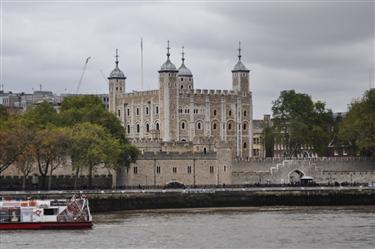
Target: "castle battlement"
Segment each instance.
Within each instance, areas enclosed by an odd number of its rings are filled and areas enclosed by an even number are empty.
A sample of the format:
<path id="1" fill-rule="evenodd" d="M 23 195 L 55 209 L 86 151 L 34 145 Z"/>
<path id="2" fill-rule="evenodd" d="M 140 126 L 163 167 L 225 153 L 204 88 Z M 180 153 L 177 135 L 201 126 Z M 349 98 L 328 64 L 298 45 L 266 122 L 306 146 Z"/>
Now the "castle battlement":
<path id="1" fill-rule="evenodd" d="M 146 96 L 157 95 L 159 94 L 159 90 L 148 90 L 146 91 L 134 91 L 130 93 L 125 93 L 124 92 L 123 97 L 139 97 Z"/>
<path id="2" fill-rule="evenodd" d="M 226 90 L 208 89 L 194 89 L 193 92 L 193 94 L 198 95 L 202 94 L 203 95 L 221 95 L 230 96 L 237 95 L 237 93 L 235 91 L 231 90 Z"/>

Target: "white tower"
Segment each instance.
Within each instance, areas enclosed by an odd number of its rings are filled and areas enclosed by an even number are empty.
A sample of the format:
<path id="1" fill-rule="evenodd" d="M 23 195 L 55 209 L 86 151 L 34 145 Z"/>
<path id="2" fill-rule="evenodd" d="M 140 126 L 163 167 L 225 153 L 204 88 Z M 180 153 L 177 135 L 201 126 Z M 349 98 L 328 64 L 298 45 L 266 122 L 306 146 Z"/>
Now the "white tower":
<path id="1" fill-rule="evenodd" d="M 115 113 L 116 113 L 116 110 L 119 103 L 119 99 L 121 96 L 125 91 L 125 82 L 126 78 L 123 72 L 119 69 L 118 64 L 119 64 L 118 57 L 118 49 L 116 49 L 116 57 L 115 55 L 116 60 L 115 62 L 116 66 L 114 70 L 111 72 L 109 78 L 108 76 L 109 84 L 109 111 Z"/>

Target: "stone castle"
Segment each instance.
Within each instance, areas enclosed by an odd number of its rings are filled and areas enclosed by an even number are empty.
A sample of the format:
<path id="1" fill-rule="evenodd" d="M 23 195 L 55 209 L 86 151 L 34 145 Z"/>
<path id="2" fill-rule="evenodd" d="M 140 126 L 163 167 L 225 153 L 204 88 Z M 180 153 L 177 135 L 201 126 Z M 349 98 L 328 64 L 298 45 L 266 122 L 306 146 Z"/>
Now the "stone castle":
<path id="1" fill-rule="evenodd" d="M 126 92 L 126 77 L 119 67 L 118 56 L 116 52 L 116 66 L 108 78 L 109 82 L 109 111 L 115 113 L 124 125 L 127 137 L 144 152 L 151 151 L 158 152 L 162 151 L 199 152 L 205 153 L 215 151 L 218 143 L 225 143 L 231 148 L 233 156 L 244 158 L 252 157 L 253 136 L 252 131 L 252 94 L 250 90 L 249 79 L 250 72 L 241 61 L 241 48 L 239 47 L 238 60 L 232 71 L 232 90 L 208 90 L 194 89 L 194 79 L 192 73 L 185 64 L 184 52 L 182 52 L 182 63 L 178 69 L 171 61 L 168 41 L 167 59 L 158 72 L 159 76 L 159 89 L 147 91 L 135 92 Z"/>

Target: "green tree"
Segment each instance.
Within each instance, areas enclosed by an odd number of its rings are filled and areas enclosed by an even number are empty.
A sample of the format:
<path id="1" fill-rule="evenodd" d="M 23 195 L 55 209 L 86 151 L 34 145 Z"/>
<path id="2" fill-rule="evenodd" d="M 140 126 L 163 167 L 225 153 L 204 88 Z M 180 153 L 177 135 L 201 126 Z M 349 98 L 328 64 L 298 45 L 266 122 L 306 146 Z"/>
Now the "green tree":
<path id="1" fill-rule="evenodd" d="M 57 126 L 59 126 L 60 122 L 59 117 L 57 112 L 52 105 L 45 101 L 43 102 L 38 104 L 30 108 L 26 113 L 22 115 L 23 124 L 27 127 L 30 128 L 41 129 L 45 128 L 50 125 Z"/>
<path id="2" fill-rule="evenodd" d="M 89 95 L 82 96 L 76 96 L 65 98 L 61 106 L 60 115 L 63 125 L 68 126 L 73 126 L 78 123 L 87 122 L 97 124 L 102 126 L 114 137 L 120 140 L 125 141 L 125 131 L 118 118 L 113 114 L 107 111 L 99 98 L 95 96 Z"/>
<path id="3" fill-rule="evenodd" d="M 92 187 L 92 176 L 94 168 L 99 165 L 102 164 L 109 168 L 115 168 L 119 159 L 120 152 L 120 144 L 118 140 L 114 138 L 101 126 L 87 122 L 79 123 L 72 127 L 71 132 L 71 136 L 70 155 L 73 167 L 75 170 L 75 189 L 77 186 L 77 181 L 80 170 L 85 168 L 88 169 L 89 175 L 89 187 Z"/>
<path id="4" fill-rule="evenodd" d="M 355 150 L 363 155 L 371 156 L 375 156 L 375 88 L 365 92 L 362 98 L 351 103 L 349 110 L 339 128 L 339 136 L 341 140 L 349 141 L 353 145 Z"/>
<path id="5" fill-rule="evenodd" d="M 318 101 L 314 103 L 309 95 L 301 93 L 297 93 L 293 90 L 289 90 L 287 91 L 282 91 L 277 99 L 273 103 L 272 109 L 274 120 L 274 127 L 278 134 L 276 138 L 277 142 L 283 145 L 286 150 L 286 156 L 295 156 L 301 152 L 301 148 L 305 146 L 312 146 L 314 151 L 320 156 L 327 155 L 328 151 L 328 146 L 331 136 L 330 131 L 333 123 L 331 110 L 325 110 L 325 103 Z"/>
<path id="6" fill-rule="evenodd" d="M 42 178 L 42 182 L 41 185 L 42 189 L 51 188 L 51 180 L 53 172 L 57 167 L 65 165 L 65 164 L 69 150 L 69 136 L 65 129 L 50 126 L 44 129 L 41 129 L 36 132 L 36 138 L 32 144 L 34 157 L 38 167 L 39 172 Z M 48 174 L 49 176 L 48 186 L 46 186 L 46 180 Z"/>
<path id="7" fill-rule="evenodd" d="M 16 161 L 19 156 L 25 151 L 29 144 L 32 139 L 33 135 L 32 131 L 24 127 L 21 123 L 19 118 L 15 116 L 16 117 L 11 117 L 5 122 L 3 124 L 0 128 L 0 174 Z"/>

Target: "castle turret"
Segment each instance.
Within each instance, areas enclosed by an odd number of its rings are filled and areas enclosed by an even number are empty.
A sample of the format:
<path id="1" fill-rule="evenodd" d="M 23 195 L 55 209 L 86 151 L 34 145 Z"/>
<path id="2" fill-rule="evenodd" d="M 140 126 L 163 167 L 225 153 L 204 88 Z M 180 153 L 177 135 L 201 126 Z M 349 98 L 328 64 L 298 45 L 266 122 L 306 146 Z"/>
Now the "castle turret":
<path id="1" fill-rule="evenodd" d="M 160 128 L 161 132 L 161 138 L 166 142 L 174 140 L 176 137 L 176 132 L 177 128 L 176 126 L 176 122 L 172 122 L 176 119 L 177 113 L 177 75 L 178 71 L 175 66 L 170 60 L 170 55 L 169 51 L 170 49 L 168 40 L 167 53 L 167 59 L 165 63 L 161 67 L 159 71 L 159 92 L 160 112 L 160 116 L 162 127 Z"/>
<path id="2" fill-rule="evenodd" d="M 182 47 L 182 63 L 178 70 L 177 76 L 178 78 L 178 89 L 193 89 L 193 76 L 190 70 L 186 67 L 184 62 L 185 60 L 184 55 L 185 55 L 184 51 L 184 47 Z"/>
<path id="3" fill-rule="evenodd" d="M 241 60 L 241 44 L 239 41 L 239 45 L 238 52 L 239 52 L 238 57 L 238 61 L 234 67 L 232 71 L 232 83 L 233 89 L 234 91 L 249 92 L 249 76 L 250 70 L 248 70 Z"/>
<path id="4" fill-rule="evenodd" d="M 111 72 L 109 78 L 108 76 L 109 84 L 109 111 L 115 113 L 118 105 L 119 104 L 119 100 L 121 96 L 125 91 L 125 82 L 126 78 L 123 72 L 119 69 L 118 64 L 119 64 L 118 57 L 118 49 L 116 49 L 116 54 L 115 59 L 116 57 L 115 65 L 116 63 L 115 69 Z"/>

